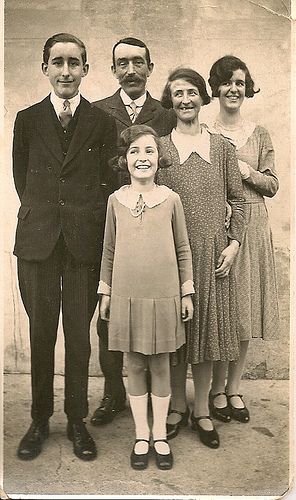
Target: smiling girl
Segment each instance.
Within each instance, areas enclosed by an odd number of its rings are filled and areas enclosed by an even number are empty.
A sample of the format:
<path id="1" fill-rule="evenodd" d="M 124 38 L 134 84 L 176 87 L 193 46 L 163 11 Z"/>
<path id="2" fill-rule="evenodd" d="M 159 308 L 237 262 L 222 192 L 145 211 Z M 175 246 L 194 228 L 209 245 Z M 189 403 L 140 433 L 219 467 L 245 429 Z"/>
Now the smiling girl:
<path id="1" fill-rule="evenodd" d="M 120 168 L 128 169 L 132 183 L 122 187 L 109 197 L 107 212 L 99 291 L 101 295 L 100 308 L 101 318 L 109 322 L 109 349 L 127 353 L 128 383 L 129 398 L 136 429 L 136 440 L 131 455 L 131 466 L 135 469 L 145 469 L 148 464 L 149 440 L 150 432 L 147 419 L 147 407 L 148 397 L 145 372 L 149 366 L 151 374 L 153 419 L 153 445 L 158 469 L 171 469 L 173 462 L 173 457 L 166 439 L 166 421 L 170 397 L 170 380 L 169 353 L 174 352 L 185 343 L 184 323 L 192 318 L 193 310 L 191 294 L 194 293 L 191 256 L 182 204 L 178 195 L 169 188 L 155 184 L 154 179 L 158 168 L 168 166 L 168 161 L 161 151 L 159 141 L 153 129 L 144 125 L 134 125 L 121 133 L 121 155 L 118 162 Z"/>

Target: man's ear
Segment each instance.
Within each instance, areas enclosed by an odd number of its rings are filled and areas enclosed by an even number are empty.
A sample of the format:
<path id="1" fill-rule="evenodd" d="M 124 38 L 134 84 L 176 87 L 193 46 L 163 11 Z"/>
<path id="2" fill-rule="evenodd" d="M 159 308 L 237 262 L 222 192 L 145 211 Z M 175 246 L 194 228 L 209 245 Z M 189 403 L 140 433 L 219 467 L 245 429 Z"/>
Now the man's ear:
<path id="1" fill-rule="evenodd" d="M 154 63 L 151 62 L 148 66 L 148 73 L 147 77 L 149 77 L 151 74 L 154 68 Z"/>
<path id="2" fill-rule="evenodd" d="M 86 76 L 88 74 L 89 68 L 89 64 L 87 63 L 85 63 L 83 67 L 83 72 L 82 77 Z"/>
<path id="3" fill-rule="evenodd" d="M 117 79 L 115 67 L 112 65 L 111 67 L 111 71 L 114 77 L 115 76 Z"/>
<path id="4" fill-rule="evenodd" d="M 47 64 L 43 62 L 42 61 L 42 66 L 41 64 L 43 74 L 46 76 L 48 76 L 48 64 Z"/>

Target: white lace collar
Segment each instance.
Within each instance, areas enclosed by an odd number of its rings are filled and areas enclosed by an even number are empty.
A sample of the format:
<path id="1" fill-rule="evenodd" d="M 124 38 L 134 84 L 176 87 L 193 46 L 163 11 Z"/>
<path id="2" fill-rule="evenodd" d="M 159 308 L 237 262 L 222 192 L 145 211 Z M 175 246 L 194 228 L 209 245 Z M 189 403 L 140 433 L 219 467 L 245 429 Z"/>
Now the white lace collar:
<path id="1" fill-rule="evenodd" d="M 193 152 L 197 153 L 200 157 L 204 159 L 206 162 L 211 163 L 210 156 L 210 135 L 213 133 L 218 133 L 214 130 L 212 130 L 206 125 L 201 123 L 201 133 L 194 136 L 186 134 L 179 132 L 174 128 L 171 133 L 171 139 L 175 146 L 179 154 L 180 164 L 184 163 L 189 157 Z"/>
<path id="2" fill-rule="evenodd" d="M 225 127 L 217 118 L 213 125 L 214 129 L 226 138 L 238 149 L 244 146 L 247 142 L 249 138 L 253 133 L 256 127 L 256 123 L 250 121 L 244 120 L 235 128 L 230 129 L 230 128 Z"/>
<path id="3" fill-rule="evenodd" d="M 166 186 L 162 185 L 160 186 L 155 184 L 153 190 L 146 192 L 142 192 L 133 190 L 130 185 L 124 185 L 118 190 L 114 192 L 116 199 L 123 205 L 133 210 L 135 209 L 140 196 L 141 194 L 146 207 L 152 208 L 166 200 L 172 191 Z"/>

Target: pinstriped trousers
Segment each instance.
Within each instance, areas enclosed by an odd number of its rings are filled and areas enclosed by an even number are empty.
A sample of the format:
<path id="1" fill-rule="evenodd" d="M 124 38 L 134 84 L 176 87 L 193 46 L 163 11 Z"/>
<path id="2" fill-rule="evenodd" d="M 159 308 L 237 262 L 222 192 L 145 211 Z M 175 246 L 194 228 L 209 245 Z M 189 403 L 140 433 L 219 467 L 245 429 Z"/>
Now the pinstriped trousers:
<path id="1" fill-rule="evenodd" d="M 69 251 L 61 235 L 52 253 L 46 260 L 38 262 L 26 261 L 18 258 L 18 273 L 20 292 L 24 306 L 29 318 L 30 330 L 31 364 L 31 382 L 32 398 L 31 415 L 33 420 L 40 421 L 47 420 L 54 412 L 54 356 L 59 317 L 61 310 L 65 345 L 65 377 L 64 410 L 69 420 L 74 422 L 86 417 L 88 413 L 88 370 L 90 354 L 90 322 L 95 310 L 97 299 L 97 289 L 99 278 L 99 265 L 90 265 L 77 263 Z"/>

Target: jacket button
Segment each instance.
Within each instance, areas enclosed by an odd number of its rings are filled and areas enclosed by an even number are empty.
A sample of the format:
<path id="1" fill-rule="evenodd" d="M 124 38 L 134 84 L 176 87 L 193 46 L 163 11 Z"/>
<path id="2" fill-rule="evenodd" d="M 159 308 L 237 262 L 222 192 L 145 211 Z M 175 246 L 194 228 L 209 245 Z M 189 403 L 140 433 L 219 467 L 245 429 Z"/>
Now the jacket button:
<path id="1" fill-rule="evenodd" d="M 59 200 L 59 204 L 63 206 L 65 205 L 65 201 L 63 200 Z"/>
<path id="2" fill-rule="evenodd" d="M 60 180 L 61 183 L 65 183 L 65 178 L 61 177 Z"/>

